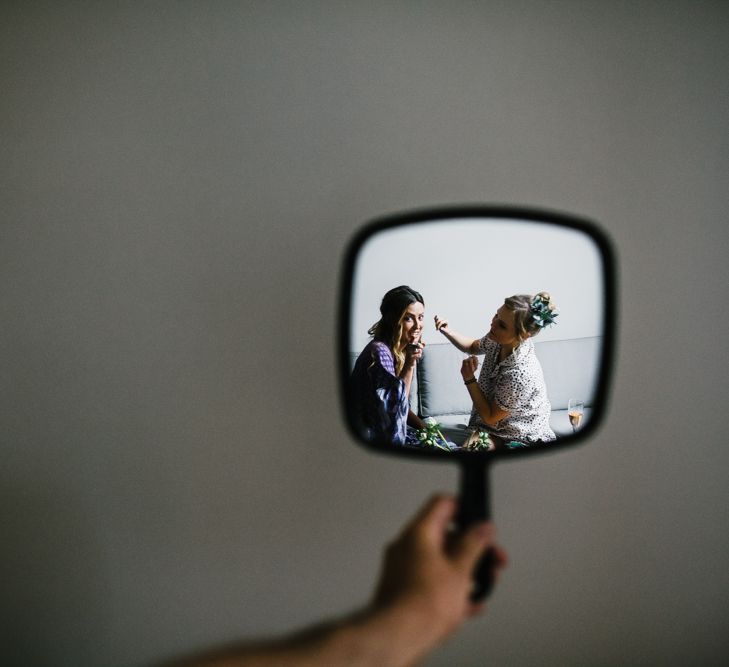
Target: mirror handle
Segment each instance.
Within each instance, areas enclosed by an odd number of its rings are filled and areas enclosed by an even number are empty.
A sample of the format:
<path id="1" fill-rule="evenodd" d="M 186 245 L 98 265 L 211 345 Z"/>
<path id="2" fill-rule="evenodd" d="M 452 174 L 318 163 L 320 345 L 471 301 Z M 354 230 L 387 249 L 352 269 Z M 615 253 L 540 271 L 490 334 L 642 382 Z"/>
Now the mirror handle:
<path id="1" fill-rule="evenodd" d="M 490 504 L 490 492 L 488 475 L 490 463 L 485 461 L 474 462 L 464 461 L 460 464 L 460 472 L 459 507 L 456 522 L 460 533 L 476 522 L 491 519 Z M 494 565 L 495 553 L 493 549 L 489 548 L 477 564 L 474 574 L 474 587 L 470 596 L 471 602 L 479 602 L 486 598 L 491 592 L 494 582 Z"/>

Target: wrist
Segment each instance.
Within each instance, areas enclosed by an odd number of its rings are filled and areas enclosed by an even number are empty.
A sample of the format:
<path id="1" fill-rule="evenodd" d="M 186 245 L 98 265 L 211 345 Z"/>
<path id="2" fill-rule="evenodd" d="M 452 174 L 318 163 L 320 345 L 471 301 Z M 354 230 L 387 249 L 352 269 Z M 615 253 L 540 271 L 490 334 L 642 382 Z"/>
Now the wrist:
<path id="1" fill-rule="evenodd" d="M 418 617 L 400 604 L 381 607 L 372 607 L 351 617 L 340 624 L 318 650 L 313 650 L 312 655 L 316 660 L 311 663 L 312 667 L 318 664 L 345 664 L 351 667 L 405 667 L 414 663 L 428 652 L 431 647 L 429 643 L 423 641 L 423 629 L 418 627 Z"/>
<path id="2" fill-rule="evenodd" d="M 370 654 L 376 660 L 371 664 L 393 667 L 415 664 L 444 640 L 449 633 L 448 630 L 435 613 L 424 613 L 423 601 L 416 595 L 406 599 L 402 599 L 396 603 L 375 609 L 365 617 L 364 623 L 367 627 L 366 636 L 377 637 L 381 640 L 369 645 L 374 649 Z"/>
<path id="3" fill-rule="evenodd" d="M 472 378 L 466 379 L 464 377 L 464 383 L 465 385 L 469 385 L 477 382 L 477 381 L 475 377 L 470 377 Z"/>

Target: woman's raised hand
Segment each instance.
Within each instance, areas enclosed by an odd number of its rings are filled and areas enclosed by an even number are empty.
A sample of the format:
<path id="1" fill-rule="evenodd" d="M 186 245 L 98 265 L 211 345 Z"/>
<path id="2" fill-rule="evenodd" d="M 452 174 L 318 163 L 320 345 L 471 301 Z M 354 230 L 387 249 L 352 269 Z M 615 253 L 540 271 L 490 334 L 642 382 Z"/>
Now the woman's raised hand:
<path id="1" fill-rule="evenodd" d="M 412 366 L 414 363 L 422 358 L 423 352 L 425 345 L 422 341 L 416 343 L 410 344 L 405 347 L 405 362 L 406 366 Z"/>
<path id="2" fill-rule="evenodd" d="M 436 314 L 434 318 L 436 330 L 440 332 L 444 332 L 448 330 L 448 321 L 439 317 Z"/>
<path id="3" fill-rule="evenodd" d="M 474 378 L 478 365 L 478 360 L 476 356 L 471 355 L 462 361 L 461 372 L 462 377 L 464 381 Z"/>

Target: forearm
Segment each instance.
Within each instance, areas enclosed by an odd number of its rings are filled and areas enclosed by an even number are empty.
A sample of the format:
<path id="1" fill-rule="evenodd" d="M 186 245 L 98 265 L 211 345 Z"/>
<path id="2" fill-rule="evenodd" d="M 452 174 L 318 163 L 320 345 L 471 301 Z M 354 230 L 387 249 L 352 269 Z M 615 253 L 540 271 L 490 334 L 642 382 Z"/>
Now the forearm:
<path id="1" fill-rule="evenodd" d="M 399 378 L 403 381 L 405 389 L 405 396 L 409 398 L 413 375 L 415 371 L 415 363 L 410 363 L 412 364 L 405 365 L 400 373 Z"/>
<path id="2" fill-rule="evenodd" d="M 404 368 L 401 377 L 405 385 L 406 396 L 409 397 L 413 374 L 415 373 L 415 362 L 410 366 Z M 412 410 L 408 410 L 407 424 L 412 427 L 418 429 L 424 428 L 426 426 L 423 422 Z"/>
<path id="3" fill-rule="evenodd" d="M 473 403 L 475 409 L 482 421 L 487 425 L 492 426 L 509 414 L 505 411 L 501 410 L 493 401 L 489 401 L 479 386 L 477 382 L 469 382 L 466 386 Z"/>
<path id="4" fill-rule="evenodd" d="M 420 658 L 441 641 L 443 633 L 433 632 L 432 621 L 418 613 L 417 606 L 405 603 L 386 608 L 365 611 L 337 623 L 312 629 L 285 640 L 268 644 L 244 645 L 169 666 L 174 667 L 319 667 L 323 665 L 346 665 L 350 667 L 406 667 Z"/>
<path id="5" fill-rule="evenodd" d="M 440 331 L 452 344 L 462 352 L 469 354 L 472 354 L 478 352 L 478 348 L 474 345 L 478 343 L 478 339 L 471 338 L 449 329 L 440 329 Z"/>
<path id="6" fill-rule="evenodd" d="M 414 428 L 418 429 L 422 429 L 426 426 L 423 420 L 411 410 L 409 410 L 408 415 L 407 421 L 408 425 Z"/>
<path id="7" fill-rule="evenodd" d="M 423 614 L 422 606 L 419 602 L 409 603 L 402 602 L 395 605 L 365 612 L 341 624 L 328 638 L 323 638 L 319 649 L 313 657 L 312 667 L 323 665 L 346 665 L 350 667 L 406 667 L 418 661 L 445 638 L 443 629 L 437 627 L 435 619 Z M 292 663 L 291 667 L 298 667 L 298 663 Z"/>
<path id="8" fill-rule="evenodd" d="M 506 564 L 506 555 L 493 544 L 493 526 L 478 522 L 459 535 L 451 534 L 451 526 L 456 517 L 457 502 L 454 497 L 434 496 L 405 527 L 399 537 L 386 548 L 381 576 L 372 603 L 361 612 L 339 621 L 307 630 L 280 641 L 232 646 L 186 659 L 166 663 L 164 667 L 318 667 L 322 665 L 346 665 L 350 667 L 407 667 L 416 663 L 451 635 L 466 618 L 479 611 L 480 606 L 468 603 L 474 568 L 490 544 L 494 550 L 494 573 Z"/>

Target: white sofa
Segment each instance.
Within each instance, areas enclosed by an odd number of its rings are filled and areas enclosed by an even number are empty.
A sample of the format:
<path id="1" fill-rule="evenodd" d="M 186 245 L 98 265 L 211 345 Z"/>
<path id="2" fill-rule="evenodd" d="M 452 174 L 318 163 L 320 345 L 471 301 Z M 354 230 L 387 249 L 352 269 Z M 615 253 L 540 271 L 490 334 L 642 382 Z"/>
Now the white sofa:
<path id="1" fill-rule="evenodd" d="M 572 433 L 567 414 L 567 406 L 570 398 L 583 399 L 585 406 L 583 424 L 589 419 L 599 366 L 602 337 L 586 337 L 573 339 L 540 342 L 534 339 L 535 351 L 542 367 L 548 394 L 552 409 L 550 423 L 557 436 Z M 462 440 L 472 407 L 470 397 L 460 374 L 461 361 L 466 356 L 449 343 L 427 344 L 417 370 L 417 381 L 411 389 L 411 408 L 422 417 L 431 416 L 443 425 L 446 436 L 458 443 Z"/>

